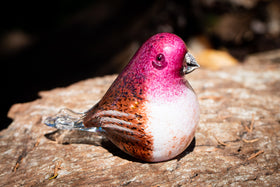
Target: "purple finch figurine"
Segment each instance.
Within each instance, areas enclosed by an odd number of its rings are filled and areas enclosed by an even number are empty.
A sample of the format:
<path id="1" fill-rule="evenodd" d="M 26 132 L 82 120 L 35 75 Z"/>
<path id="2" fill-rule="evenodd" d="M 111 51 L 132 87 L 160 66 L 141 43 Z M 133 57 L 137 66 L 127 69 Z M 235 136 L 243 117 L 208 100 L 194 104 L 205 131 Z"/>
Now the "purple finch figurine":
<path id="1" fill-rule="evenodd" d="M 188 51 L 185 44 L 181 38 L 171 33 L 159 33 L 147 40 L 136 53 L 99 102 L 81 116 L 63 112 L 53 117 L 48 117 L 45 122 L 47 125 L 61 129 L 74 129 L 90 131 L 102 134 L 123 151 L 139 159 L 149 162 L 156 162 L 168 160 L 174 158 L 185 150 L 193 139 L 199 120 L 200 113 L 198 100 L 194 91 L 184 76 L 200 66 Z"/>

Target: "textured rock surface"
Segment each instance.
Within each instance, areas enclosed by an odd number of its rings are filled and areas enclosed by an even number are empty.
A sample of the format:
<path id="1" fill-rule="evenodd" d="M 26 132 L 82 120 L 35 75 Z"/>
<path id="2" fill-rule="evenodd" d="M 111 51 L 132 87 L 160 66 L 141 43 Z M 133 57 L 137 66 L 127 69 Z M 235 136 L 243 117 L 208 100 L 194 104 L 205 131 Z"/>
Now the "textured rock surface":
<path id="1" fill-rule="evenodd" d="M 201 107 L 201 118 L 199 127 L 196 134 L 195 139 L 185 153 L 176 159 L 160 163 L 144 163 L 127 156 L 109 142 L 86 132 L 57 131 L 44 125 L 41 121 L 48 116 L 56 113 L 62 108 L 66 107 L 81 112 L 85 111 L 97 102 L 110 85 L 116 76 L 109 76 L 82 81 L 65 88 L 59 88 L 49 91 L 40 92 L 41 98 L 30 103 L 16 104 L 12 107 L 8 115 L 15 120 L 11 125 L 0 133 L 0 185 L 9 186 L 18 185 L 33 186 L 90 185 L 101 186 L 106 185 L 176 186 L 183 185 L 204 186 L 208 185 L 221 186 L 227 185 L 264 186 L 279 185 L 280 177 L 280 84 L 280 68 L 279 57 L 280 51 L 263 54 L 250 57 L 245 64 L 216 71 L 212 71 L 200 69 L 192 73 L 188 78 L 198 95 Z M 57 178 L 53 177 L 57 173 Z"/>

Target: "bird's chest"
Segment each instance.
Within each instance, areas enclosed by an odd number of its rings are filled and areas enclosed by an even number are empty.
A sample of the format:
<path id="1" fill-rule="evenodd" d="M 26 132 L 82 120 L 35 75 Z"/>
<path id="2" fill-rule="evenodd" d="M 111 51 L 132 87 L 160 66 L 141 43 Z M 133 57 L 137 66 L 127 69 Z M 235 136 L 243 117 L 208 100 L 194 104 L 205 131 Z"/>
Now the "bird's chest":
<path id="1" fill-rule="evenodd" d="M 174 100 L 169 100 L 167 103 L 159 99 L 150 99 L 147 108 L 148 112 L 147 113 L 147 126 L 146 133 L 151 135 L 153 139 L 153 150 L 154 159 L 159 159 L 164 156 L 170 158 L 177 154 L 177 152 L 183 151 L 188 145 L 193 137 L 194 132 L 196 128 L 199 118 L 199 107 L 198 103 L 197 98 L 194 92 L 190 91 L 185 94 L 179 97 L 175 97 Z"/>

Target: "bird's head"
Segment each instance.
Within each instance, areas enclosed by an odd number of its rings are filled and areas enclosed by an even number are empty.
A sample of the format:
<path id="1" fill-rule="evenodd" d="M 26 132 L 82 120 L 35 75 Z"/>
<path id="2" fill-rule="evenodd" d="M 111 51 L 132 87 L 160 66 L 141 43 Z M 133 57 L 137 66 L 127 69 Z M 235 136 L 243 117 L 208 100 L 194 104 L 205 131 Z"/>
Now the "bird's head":
<path id="1" fill-rule="evenodd" d="M 184 75 L 191 72 L 199 67 L 193 56 L 189 53 L 186 46 L 184 42 L 181 38 L 174 34 L 168 33 L 160 33 L 153 36 L 146 41 L 137 52 L 133 58 L 131 62 L 133 69 L 141 73 L 141 74 L 149 76 L 152 79 L 167 79 L 180 78 Z"/>

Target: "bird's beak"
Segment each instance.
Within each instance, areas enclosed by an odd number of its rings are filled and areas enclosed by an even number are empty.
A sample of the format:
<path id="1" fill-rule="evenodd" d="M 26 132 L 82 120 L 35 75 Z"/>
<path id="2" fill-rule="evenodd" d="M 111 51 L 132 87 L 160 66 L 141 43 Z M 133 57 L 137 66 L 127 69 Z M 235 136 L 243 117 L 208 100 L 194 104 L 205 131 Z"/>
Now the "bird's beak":
<path id="1" fill-rule="evenodd" d="M 190 73 L 196 69 L 200 67 L 200 66 L 196 61 L 194 57 L 188 52 L 187 52 L 185 56 L 185 58 L 183 64 L 183 73 L 186 74 Z"/>

